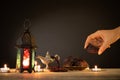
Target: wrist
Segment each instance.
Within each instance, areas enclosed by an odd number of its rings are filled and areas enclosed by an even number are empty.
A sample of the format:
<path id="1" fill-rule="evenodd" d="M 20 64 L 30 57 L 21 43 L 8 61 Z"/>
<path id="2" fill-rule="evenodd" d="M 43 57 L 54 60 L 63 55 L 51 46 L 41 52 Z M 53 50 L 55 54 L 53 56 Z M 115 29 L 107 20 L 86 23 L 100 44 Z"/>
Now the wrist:
<path id="1" fill-rule="evenodd" d="M 118 28 L 113 29 L 115 34 L 116 34 L 116 36 L 119 40 L 120 38 L 120 26 L 116 27 Z"/>

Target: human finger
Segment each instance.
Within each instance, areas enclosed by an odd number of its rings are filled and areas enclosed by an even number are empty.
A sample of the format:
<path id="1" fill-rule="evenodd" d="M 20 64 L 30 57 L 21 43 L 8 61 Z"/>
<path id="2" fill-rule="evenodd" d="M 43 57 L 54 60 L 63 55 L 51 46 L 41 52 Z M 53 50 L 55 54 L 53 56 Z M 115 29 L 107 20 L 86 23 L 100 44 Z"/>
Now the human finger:
<path id="1" fill-rule="evenodd" d="M 100 55 L 108 48 L 110 48 L 110 45 L 107 43 L 103 43 L 99 49 L 98 51 L 98 55 Z"/>
<path id="2" fill-rule="evenodd" d="M 96 32 L 88 36 L 85 42 L 84 48 L 86 48 L 89 44 L 90 42 L 91 44 L 92 39 L 94 42 L 95 38 L 96 38 L 100 37 L 98 33 L 98 31 L 96 31 Z"/>
<path id="3" fill-rule="evenodd" d="M 90 42 L 91 38 L 92 37 L 88 36 L 85 42 L 84 48 L 86 49 Z"/>

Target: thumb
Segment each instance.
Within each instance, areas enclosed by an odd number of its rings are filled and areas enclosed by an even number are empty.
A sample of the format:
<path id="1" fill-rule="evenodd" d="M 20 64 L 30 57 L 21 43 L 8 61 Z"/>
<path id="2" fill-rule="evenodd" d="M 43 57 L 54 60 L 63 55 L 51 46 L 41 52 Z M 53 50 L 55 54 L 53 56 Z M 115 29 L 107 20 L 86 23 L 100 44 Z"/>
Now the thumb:
<path id="1" fill-rule="evenodd" d="M 101 55 L 106 49 L 110 47 L 111 46 L 107 43 L 103 43 L 99 49 L 98 54 L 99 55 Z"/>

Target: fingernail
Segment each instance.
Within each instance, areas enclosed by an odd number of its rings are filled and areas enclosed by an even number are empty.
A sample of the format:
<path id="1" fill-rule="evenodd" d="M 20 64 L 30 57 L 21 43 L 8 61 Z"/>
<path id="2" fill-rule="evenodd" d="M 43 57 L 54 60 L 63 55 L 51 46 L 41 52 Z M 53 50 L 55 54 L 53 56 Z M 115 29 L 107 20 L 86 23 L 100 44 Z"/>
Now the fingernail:
<path id="1" fill-rule="evenodd" d="M 101 55 L 102 52 L 100 51 L 99 50 L 98 55 Z"/>
<path id="2" fill-rule="evenodd" d="M 87 46 L 84 46 L 84 50 L 86 47 Z"/>

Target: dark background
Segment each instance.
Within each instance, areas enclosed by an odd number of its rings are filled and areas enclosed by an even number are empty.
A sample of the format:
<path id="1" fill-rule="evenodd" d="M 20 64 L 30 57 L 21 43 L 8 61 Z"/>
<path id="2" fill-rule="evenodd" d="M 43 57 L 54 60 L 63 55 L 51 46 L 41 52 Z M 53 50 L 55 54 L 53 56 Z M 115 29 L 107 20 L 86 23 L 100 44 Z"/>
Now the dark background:
<path id="1" fill-rule="evenodd" d="M 0 32 L 0 42 L 1 46 L 0 51 L 0 67 L 1 67 L 6 63 L 10 67 L 15 67 L 16 61 L 16 54 L 17 50 L 15 47 L 16 42 L 20 36 L 20 35 L 24 30 L 24 26 L 23 26 L 25 18 L 29 18 L 30 19 L 32 24 L 30 30 L 31 32 L 34 36 L 36 40 L 36 43 L 38 47 L 37 50 L 37 54 L 45 56 L 45 55 L 48 50 L 51 55 L 57 54 L 61 56 L 61 63 L 63 63 L 64 59 L 69 56 L 79 57 L 86 60 L 90 65 L 90 67 L 92 67 L 96 64 L 100 67 L 110 68 L 112 67 L 116 68 L 120 67 L 120 61 L 119 63 L 120 53 L 120 41 L 115 42 L 114 44 L 101 55 L 87 53 L 84 49 L 84 43 L 88 35 L 100 29 L 111 29 L 116 27 L 120 25 L 120 9 L 119 2 L 113 1 L 111 0 L 105 1 L 99 0 L 101 1 L 95 0 L 87 0 L 89 1 L 81 0 L 40 0 L 39 2 L 35 1 L 23 1 L 19 0 L 21 1 L 11 1 L 1 2 L 0 5 L 0 14 L 1 18 L 0 27 L 1 27 Z"/>

